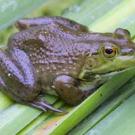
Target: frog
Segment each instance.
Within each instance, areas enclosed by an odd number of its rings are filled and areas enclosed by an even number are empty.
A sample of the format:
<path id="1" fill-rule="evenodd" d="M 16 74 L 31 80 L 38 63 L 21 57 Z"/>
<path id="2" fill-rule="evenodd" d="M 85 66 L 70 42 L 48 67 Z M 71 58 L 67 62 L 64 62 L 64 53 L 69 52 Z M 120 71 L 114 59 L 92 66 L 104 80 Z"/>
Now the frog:
<path id="1" fill-rule="evenodd" d="M 55 108 L 45 100 L 43 98 L 44 95 L 49 93 L 58 97 L 71 106 L 75 106 L 79 104 L 110 78 L 114 75 L 124 71 L 129 68 L 135 65 L 135 43 L 134 43 L 130 33 L 128 30 L 122 28 L 118 28 L 113 32 L 106 32 L 102 33 L 98 32 L 92 32 L 88 27 L 70 19 L 58 16 L 48 17 L 27 18 L 21 19 L 17 21 L 15 26 L 17 27 L 19 31 L 11 35 L 8 40 L 7 47 L 4 49 L 0 49 L 0 84 L 2 91 L 15 101 L 21 104 L 28 105 L 35 108 L 39 109 L 43 111 L 50 111 L 62 113 L 63 111 L 60 109 Z"/>

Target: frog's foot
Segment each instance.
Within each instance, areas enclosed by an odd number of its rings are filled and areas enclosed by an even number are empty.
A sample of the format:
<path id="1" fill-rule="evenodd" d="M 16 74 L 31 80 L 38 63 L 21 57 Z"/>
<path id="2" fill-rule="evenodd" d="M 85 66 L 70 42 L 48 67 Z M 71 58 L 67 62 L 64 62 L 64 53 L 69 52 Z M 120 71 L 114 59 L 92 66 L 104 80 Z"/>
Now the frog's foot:
<path id="1" fill-rule="evenodd" d="M 73 30 L 83 32 L 89 32 L 88 28 L 85 26 L 69 19 L 68 19 L 58 16 L 54 17 L 45 17 L 41 18 L 43 17 L 38 18 L 24 19 L 19 20 L 16 24 L 16 27 L 20 30 L 28 29 L 30 27 L 45 25 L 47 25 L 51 27 L 51 25 L 60 24 Z"/>
<path id="2" fill-rule="evenodd" d="M 52 106 L 44 100 L 42 98 L 38 98 L 33 101 L 28 103 L 25 104 L 27 104 L 34 107 L 44 111 L 51 110 L 49 111 L 60 113 L 65 113 L 65 112 L 59 109 L 57 109 Z"/>
<path id="3" fill-rule="evenodd" d="M 82 91 L 81 90 L 79 87 L 79 80 L 75 79 L 72 77 L 65 75 L 61 75 L 57 77 L 56 78 L 53 83 L 55 89 L 59 96 L 67 103 L 71 105 L 76 105 L 78 104 L 85 99 L 88 93 L 86 94 Z"/>

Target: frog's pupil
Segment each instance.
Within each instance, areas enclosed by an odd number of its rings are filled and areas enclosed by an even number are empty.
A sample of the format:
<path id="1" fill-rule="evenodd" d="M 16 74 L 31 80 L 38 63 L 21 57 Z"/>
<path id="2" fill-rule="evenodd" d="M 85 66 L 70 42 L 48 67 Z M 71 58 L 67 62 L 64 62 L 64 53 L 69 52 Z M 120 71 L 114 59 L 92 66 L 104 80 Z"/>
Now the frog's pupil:
<path id="1" fill-rule="evenodd" d="M 113 52 L 113 50 L 111 49 L 105 49 L 105 52 L 108 54 L 112 54 Z"/>

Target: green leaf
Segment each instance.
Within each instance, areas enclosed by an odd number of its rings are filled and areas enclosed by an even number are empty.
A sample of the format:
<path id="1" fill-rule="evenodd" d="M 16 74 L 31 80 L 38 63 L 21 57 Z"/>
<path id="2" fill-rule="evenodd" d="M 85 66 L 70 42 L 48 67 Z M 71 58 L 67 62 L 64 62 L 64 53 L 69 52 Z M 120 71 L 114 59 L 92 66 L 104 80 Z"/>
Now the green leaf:
<path id="1" fill-rule="evenodd" d="M 44 5 L 46 0 L 21 0 L 23 1 L 17 0 L 0 0 L 0 30 L 12 24 L 13 22 L 22 17 L 28 13 L 32 11 L 36 8 L 42 5 L 43 3 Z"/>
<path id="2" fill-rule="evenodd" d="M 135 125 L 134 127 L 135 121 L 135 116 L 134 118 L 135 110 L 135 103 L 134 105 L 135 98 L 135 94 L 133 94 L 129 99 L 123 102 L 123 104 L 122 104 L 110 114 L 101 121 L 87 133 L 85 134 L 88 135 L 94 135 L 92 134 L 101 135 L 134 135 L 135 131 Z"/>
<path id="3" fill-rule="evenodd" d="M 113 115 L 113 119 L 117 123 L 127 127 L 127 131 L 125 135 L 129 133 L 130 127 L 118 122 L 115 118 L 115 115 L 111 114 L 118 106 L 120 107 L 121 102 L 135 91 L 132 83 L 130 88 L 128 84 L 121 89 L 117 89 L 122 85 L 130 79 L 135 73 L 134 69 L 132 69 L 120 74 L 120 78 L 117 76 L 113 78 L 96 91 L 95 93 L 88 98 L 81 104 L 75 108 L 69 108 L 66 104 L 63 108 L 70 111 L 70 113 L 64 116 L 56 116 L 53 114 L 43 113 L 32 108 L 20 105 L 13 104 L 13 102 L 7 98 L 7 97 L 0 93 L 0 130 L 0 134 L 4 135 L 9 134 L 36 134 L 41 133 L 62 134 L 66 133 L 76 125 L 90 113 L 92 113 L 84 128 L 80 131 L 80 135 L 81 134 L 85 133 L 89 130 L 88 134 L 95 133 L 92 131 L 101 131 L 100 133 L 104 134 L 113 133 L 112 131 L 114 126 L 113 123 L 109 124 L 107 129 L 104 128 L 105 122 L 103 121 L 108 121 L 109 117 Z M 126 28 L 130 30 L 132 34 L 135 34 L 134 27 L 135 21 L 135 17 L 134 13 L 135 11 L 134 0 L 127 1 L 113 0 L 115 1 L 109 0 L 77 0 L 73 1 L 71 0 L 67 1 L 57 0 L 55 1 L 51 0 L 46 2 L 42 0 L 37 1 L 33 0 L 25 1 L 27 0 L 18 1 L 20 0 L 0 0 L 0 11 L 1 15 L 0 24 L 0 30 L 12 24 L 17 19 L 26 15 L 30 17 L 34 16 L 38 16 L 46 14 L 53 15 L 60 15 L 65 16 L 72 19 L 84 24 L 88 25 L 91 30 L 96 31 L 112 31 L 117 27 L 121 27 Z M 99 108 L 99 111 L 93 111 L 108 98 L 117 90 L 119 91 L 124 89 L 124 88 L 130 91 L 125 91 L 118 96 L 117 96 L 111 101 L 105 102 L 104 107 Z M 57 101 L 53 97 L 49 98 L 47 95 L 48 100 L 52 103 Z M 118 112 L 124 113 L 120 119 L 123 120 L 126 116 L 125 114 L 129 113 L 128 111 L 125 113 L 120 111 Z M 127 115 L 132 120 L 132 124 L 134 123 L 134 119 L 132 119 L 134 111 L 131 115 Z M 45 6 L 38 10 L 36 8 L 45 3 Z M 61 101 L 57 106 L 57 102 L 55 107 L 62 107 Z M 132 106 L 133 100 L 129 102 L 127 99 L 128 104 Z M 120 134 L 120 130 L 124 128 L 120 128 L 116 131 Z M 7 36 L 9 29 L 6 33 L 3 37 Z M 75 133 L 79 133 L 79 132 L 70 132 L 70 134 Z M 33 10 L 35 10 L 34 13 L 29 13 Z M 80 126 L 81 129 L 81 123 Z"/>
<path id="4" fill-rule="evenodd" d="M 64 134 L 65 134 L 71 129 L 84 118 L 93 111 L 102 103 L 112 95 L 117 90 L 130 79 L 135 76 L 135 68 L 132 68 L 132 69 L 125 71 L 127 72 L 120 73 L 120 74 L 115 76 L 106 83 L 100 87 L 100 88 L 96 90 L 96 92 L 90 96 L 82 103 L 78 106 L 72 111 L 62 119 L 62 120 L 58 122 L 56 127 L 54 127 L 50 133 L 51 135 Z M 71 123 L 73 124 L 70 124 Z"/>
<path id="5" fill-rule="evenodd" d="M 114 9 L 109 12 L 108 12 L 102 17 L 100 17 L 95 23 L 94 22 L 92 26 L 90 26 L 92 30 L 95 30 L 103 32 L 104 31 L 108 31 L 108 29 L 110 30 L 114 30 L 114 28 L 118 27 L 122 27 L 123 25 L 124 24 L 125 24 L 124 27 L 130 26 L 131 23 L 134 23 L 134 21 L 129 19 L 129 16 L 132 16 L 133 18 L 135 10 L 135 5 L 134 3 L 135 1 L 133 0 L 128 1 L 124 0 L 125 1 L 121 1 L 121 3 L 117 5 Z M 104 26 L 106 27 L 103 27 Z"/>
<path id="6" fill-rule="evenodd" d="M 76 135 L 81 135 L 86 133 L 90 130 L 101 121 L 108 115 L 112 112 L 119 106 L 124 102 L 122 101 L 124 101 L 133 94 L 135 93 L 135 78 L 131 79 L 133 80 L 128 81 L 128 83 L 127 83 L 120 88 L 115 95 L 111 96 L 111 98 L 110 98 L 96 110 L 93 112 L 92 113 L 92 114 L 87 117 L 77 125 L 74 129 L 70 131 L 69 135 L 73 135 L 78 134 Z"/>

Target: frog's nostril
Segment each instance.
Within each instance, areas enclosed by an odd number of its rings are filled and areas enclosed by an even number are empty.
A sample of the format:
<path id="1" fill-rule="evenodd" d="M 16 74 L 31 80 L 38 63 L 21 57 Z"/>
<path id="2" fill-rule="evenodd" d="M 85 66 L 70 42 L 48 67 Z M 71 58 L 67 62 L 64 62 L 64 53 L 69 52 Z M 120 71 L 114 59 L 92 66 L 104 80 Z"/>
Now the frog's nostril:
<path id="1" fill-rule="evenodd" d="M 131 48 L 124 48 L 126 49 L 122 49 L 122 54 L 125 55 L 131 55 L 135 53 L 135 49 Z"/>
<path id="2" fill-rule="evenodd" d="M 131 54 L 131 55 L 135 53 L 135 50 L 131 48 L 130 50 L 129 48 L 129 54 Z"/>

